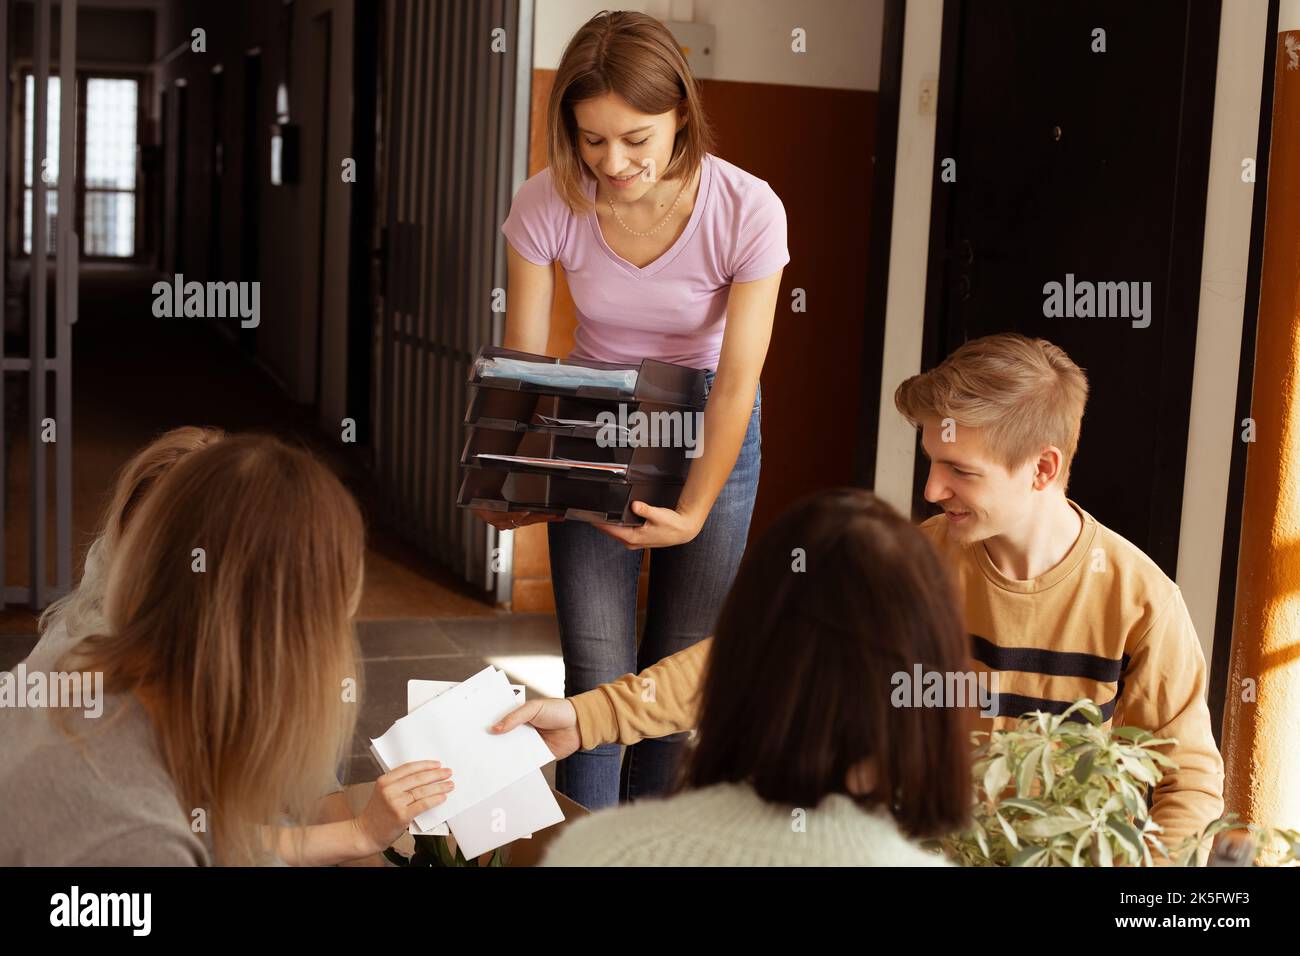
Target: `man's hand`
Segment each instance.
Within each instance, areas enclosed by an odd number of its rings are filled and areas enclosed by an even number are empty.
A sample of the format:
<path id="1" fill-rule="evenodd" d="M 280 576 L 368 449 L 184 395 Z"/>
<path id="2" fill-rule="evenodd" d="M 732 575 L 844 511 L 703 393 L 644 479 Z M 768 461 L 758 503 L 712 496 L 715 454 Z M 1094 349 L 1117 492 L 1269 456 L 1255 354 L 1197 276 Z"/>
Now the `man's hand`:
<path id="1" fill-rule="evenodd" d="M 491 732 L 497 734 L 506 733 L 523 724 L 529 724 L 536 729 L 557 760 L 562 759 L 578 750 L 580 744 L 576 710 L 569 699 L 539 699 L 526 702 L 507 715 L 491 728 Z"/>

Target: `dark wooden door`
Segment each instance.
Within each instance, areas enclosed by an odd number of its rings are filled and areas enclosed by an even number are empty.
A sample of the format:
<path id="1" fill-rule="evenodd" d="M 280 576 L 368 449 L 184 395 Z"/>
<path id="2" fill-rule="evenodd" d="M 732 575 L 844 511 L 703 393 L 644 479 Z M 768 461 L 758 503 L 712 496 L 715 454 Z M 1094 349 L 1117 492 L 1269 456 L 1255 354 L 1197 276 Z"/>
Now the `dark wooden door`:
<path id="1" fill-rule="evenodd" d="M 956 0 L 945 11 L 923 364 L 929 368 L 967 339 L 1006 330 L 1046 338 L 1063 348 L 1089 374 L 1091 393 L 1069 492 L 1081 506 L 1148 553 L 1172 577 L 1175 572 L 1193 366 L 1219 17 L 1219 3 L 1190 0 L 1075 2 Z M 1046 316 L 1044 285 L 1072 281 L 1078 294 L 1082 283 L 1125 283 L 1144 296 L 1145 317 L 1131 300 L 1124 316 Z M 934 510 L 923 499 L 924 460 L 918 455 L 914 507 L 918 517 Z M 1118 295 L 1107 304 L 1124 308 Z"/>

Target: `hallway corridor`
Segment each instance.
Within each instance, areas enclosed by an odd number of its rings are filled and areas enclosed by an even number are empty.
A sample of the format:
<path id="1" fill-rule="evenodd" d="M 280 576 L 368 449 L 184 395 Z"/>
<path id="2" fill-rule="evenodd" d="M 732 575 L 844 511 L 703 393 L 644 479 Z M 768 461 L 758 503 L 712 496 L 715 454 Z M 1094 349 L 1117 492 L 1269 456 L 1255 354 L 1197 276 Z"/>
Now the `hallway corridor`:
<path id="1" fill-rule="evenodd" d="M 214 425 L 230 431 L 262 430 L 309 446 L 338 473 L 360 501 L 367 520 L 369 540 L 358 632 L 364 663 L 362 707 L 349 775 L 350 781 L 373 779 L 374 769 L 367 752 L 368 736 L 377 736 L 404 713 L 408 678 L 461 680 L 493 662 L 529 687 L 530 695 L 561 695 L 564 680 L 554 617 L 499 613 L 449 572 L 417 552 L 383 525 L 376 490 L 357 460 L 314 428 L 312 409 L 290 402 L 267 374 L 242 355 L 236 343 L 202 319 L 156 320 L 150 311 L 152 274 L 103 266 L 84 276 L 81 317 L 74 334 L 73 477 L 73 578 L 76 582 L 118 468 L 141 446 L 161 431 L 186 424 Z M 7 402 L 8 469 L 12 494 L 6 505 L 6 558 L 13 583 L 27 582 L 27 440 L 23 402 Z M 18 606 L 0 612 L 0 671 L 16 665 L 36 642 L 36 614 Z"/>

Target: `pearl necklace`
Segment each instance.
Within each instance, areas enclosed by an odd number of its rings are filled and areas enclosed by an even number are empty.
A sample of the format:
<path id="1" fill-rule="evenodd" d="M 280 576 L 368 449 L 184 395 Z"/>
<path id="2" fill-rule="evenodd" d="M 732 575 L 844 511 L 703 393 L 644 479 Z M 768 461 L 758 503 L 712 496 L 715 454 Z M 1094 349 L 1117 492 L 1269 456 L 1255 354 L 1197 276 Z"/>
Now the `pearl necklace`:
<path id="1" fill-rule="evenodd" d="M 672 216 L 678 205 L 687 183 L 683 183 L 671 208 L 662 220 L 652 229 L 646 232 L 640 232 L 633 230 L 624 222 L 616 211 L 612 197 L 608 199 L 611 211 L 614 217 L 625 230 L 635 236 L 642 237 L 652 236 L 662 228 Z"/>

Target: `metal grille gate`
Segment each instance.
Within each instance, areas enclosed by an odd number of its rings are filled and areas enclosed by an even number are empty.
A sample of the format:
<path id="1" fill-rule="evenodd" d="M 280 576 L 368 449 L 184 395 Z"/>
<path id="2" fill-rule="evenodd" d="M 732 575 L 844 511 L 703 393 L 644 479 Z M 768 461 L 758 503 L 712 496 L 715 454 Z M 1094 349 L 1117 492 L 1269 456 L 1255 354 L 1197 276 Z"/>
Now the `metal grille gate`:
<path id="1" fill-rule="evenodd" d="M 479 346 L 502 341 L 504 314 L 492 312 L 493 290 L 506 287 L 505 242 L 499 231 L 515 192 L 526 176 L 532 42 L 533 0 L 393 0 L 387 6 L 382 154 L 379 205 L 385 256 L 375 381 L 375 468 L 395 526 L 423 550 L 504 600 L 509 600 L 511 538 L 455 507 L 469 367 Z"/>
<path id="2" fill-rule="evenodd" d="M 5 334 L 12 325 L 22 325 L 22 315 L 13 324 L 7 314 L 0 332 L 0 393 L 9 373 L 27 373 L 27 407 L 28 585 L 10 585 L 5 565 L 8 506 L 12 493 L 4 415 L 0 415 L 0 517 L 0 606 L 22 602 L 37 611 L 71 588 L 71 328 L 77 317 L 79 239 L 75 232 L 76 82 L 61 82 L 55 261 L 54 351 L 48 349 L 47 279 L 49 266 L 46 206 L 48 185 L 42 174 L 45 168 L 52 0 L 35 0 L 34 12 L 32 214 L 32 252 L 30 256 L 26 334 L 18 336 L 27 342 L 27 356 L 5 354 Z M 59 75 L 76 78 L 77 0 L 60 0 Z M 55 474 L 55 584 L 49 584 L 47 568 L 47 457 L 53 443 Z M 7 86 L 10 74 L 8 26 L 12 5 L 8 5 L 0 17 L 0 77 Z M 7 119 L 10 114 L 7 97 L 0 118 L 0 183 L 8 183 L 9 133 Z M 7 228 L 0 253 L 0 295 L 7 289 Z M 54 415 L 50 416 L 49 377 L 54 377 Z M 8 90 L 9 96 L 22 96 L 22 83 Z M 47 418 L 53 420 L 53 442 L 48 442 Z M 14 175 L 23 176 L 21 151 Z"/>

